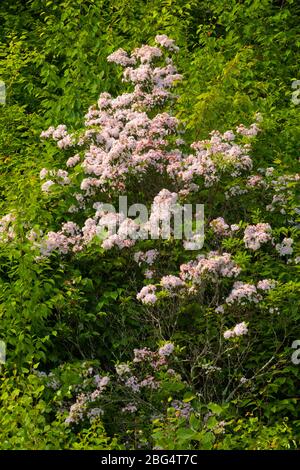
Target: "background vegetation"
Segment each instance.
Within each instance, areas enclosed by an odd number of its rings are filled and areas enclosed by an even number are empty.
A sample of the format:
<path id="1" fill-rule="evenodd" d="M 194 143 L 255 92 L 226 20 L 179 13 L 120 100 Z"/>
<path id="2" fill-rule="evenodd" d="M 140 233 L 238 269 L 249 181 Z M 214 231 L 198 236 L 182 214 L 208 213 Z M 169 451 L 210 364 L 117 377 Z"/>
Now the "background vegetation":
<path id="1" fill-rule="evenodd" d="M 298 0 L 191 0 L 139 1 L 100 0 L 20 1 L 2 0 L 0 4 L 0 77 L 6 84 L 6 105 L 0 105 L 0 216 L 14 211 L 17 218 L 18 237 L 14 244 L 0 244 L 0 337 L 7 343 L 7 361 L 1 370 L 0 415 L 0 448 L 5 449 L 100 449 L 146 448 L 181 449 L 287 449 L 299 447 L 300 430 L 299 393 L 300 366 L 291 362 L 292 342 L 300 337 L 299 314 L 300 264 L 277 260 L 268 250 L 250 255 L 242 245 L 230 240 L 224 241 L 223 248 L 233 252 L 245 275 L 245 280 L 258 281 L 261 277 L 278 279 L 279 287 L 269 294 L 263 311 L 253 313 L 250 335 L 218 352 L 218 334 L 222 321 L 207 304 L 196 301 L 182 306 L 176 327 L 159 332 L 135 298 L 143 283 L 143 275 L 130 257 L 122 253 L 104 256 L 94 245 L 75 257 L 54 256 L 40 263 L 34 263 L 34 254 L 24 239 L 29 226 L 55 231 L 63 219 L 62 209 L 55 198 L 45 199 L 41 192 L 39 174 L 42 167 L 59 167 L 65 161 L 61 151 L 40 141 L 40 132 L 51 125 L 65 124 L 74 132 L 82 127 L 85 112 L 105 90 L 115 96 L 122 91 L 121 71 L 105 58 L 121 46 L 128 51 L 143 44 L 152 43 L 156 34 L 168 34 L 180 48 L 175 64 L 185 79 L 175 88 L 179 96 L 173 112 L 187 125 L 186 139 L 191 142 L 206 138 L 213 129 L 223 132 L 240 124 L 250 125 L 256 112 L 262 113 L 261 132 L 255 141 L 252 153 L 256 168 L 274 167 L 277 176 L 299 171 L 300 106 L 292 102 L 292 81 L 299 79 L 300 7 Z M 88 369 L 110 376 L 113 384 L 116 363 L 132 362 L 134 349 L 147 347 L 154 351 L 166 340 L 176 343 L 176 352 L 171 364 L 176 373 L 171 380 L 166 371 L 159 372 L 160 389 L 144 397 L 137 415 L 115 413 L 124 391 L 116 386 L 109 389 L 106 414 L 93 420 L 84 420 L 75 426 L 66 426 L 65 419 L 83 383 L 89 389 Z M 216 197 L 211 209 L 212 218 L 223 210 L 225 221 L 260 223 L 266 196 L 259 191 L 229 205 Z M 267 215 L 277 237 L 293 237 L 294 255 L 299 257 L 299 217 L 289 224 L 292 213 Z M 175 270 L 186 255 L 181 247 L 161 244 L 162 272 Z M 299 206 L 299 186 L 290 184 L 289 208 Z M 187 419 L 174 405 L 174 400 L 194 407 Z M 209 235 L 206 247 L 213 248 Z M 244 385 L 240 382 L 243 377 L 250 379 Z"/>

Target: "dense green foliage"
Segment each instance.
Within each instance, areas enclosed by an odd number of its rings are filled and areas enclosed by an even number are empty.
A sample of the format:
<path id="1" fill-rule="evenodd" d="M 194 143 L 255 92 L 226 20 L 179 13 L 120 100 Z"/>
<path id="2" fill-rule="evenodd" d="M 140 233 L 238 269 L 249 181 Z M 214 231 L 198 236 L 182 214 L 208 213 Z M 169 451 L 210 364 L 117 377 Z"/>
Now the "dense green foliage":
<path id="1" fill-rule="evenodd" d="M 206 290 L 191 300 L 174 302 L 163 298 L 154 315 L 135 299 L 145 282 L 141 269 L 126 250 L 106 254 L 95 242 L 75 255 L 54 255 L 36 264 L 36 253 L 25 236 L 30 229 L 57 230 L 67 220 L 66 209 L 71 202 L 58 190 L 49 195 L 42 194 L 39 173 L 42 168 L 61 168 L 65 160 L 63 153 L 52 144 L 40 140 L 41 130 L 64 123 L 74 132 L 83 128 L 85 112 L 105 90 L 115 96 L 124 90 L 120 69 L 107 61 L 106 57 L 121 46 L 127 51 L 152 42 L 156 34 L 167 34 L 180 47 L 175 64 L 185 78 L 176 87 L 177 100 L 173 107 L 174 114 L 185 123 L 188 143 L 207 138 L 213 129 L 224 132 L 241 124 L 250 125 L 256 112 L 262 114 L 261 131 L 254 141 L 252 155 L 255 169 L 274 167 L 273 179 L 299 171 L 300 105 L 292 101 L 292 82 L 300 78 L 300 6 L 297 0 L 276 1 L 266 0 L 147 0 L 103 0 L 17 1 L 2 0 L 0 4 L 0 79 L 6 83 L 6 104 L 0 106 L 0 217 L 13 212 L 16 218 L 16 237 L 12 243 L 0 243 L 0 337 L 7 345 L 7 363 L 1 366 L 0 419 L 0 449 L 119 449 L 130 448 L 195 449 L 289 449 L 300 447 L 299 383 L 300 366 L 291 362 L 293 340 L 300 339 L 299 314 L 300 264 L 293 261 L 300 256 L 299 217 L 299 181 L 287 183 L 287 212 L 266 212 L 265 208 L 273 199 L 262 187 L 227 201 L 223 193 L 231 187 L 230 179 L 222 181 L 213 194 L 208 188 L 201 189 L 195 199 L 205 203 L 206 217 L 211 220 L 221 215 L 230 224 L 239 224 L 243 229 L 249 224 L 270 223 L 276 244 L 286 237 L 293 238 L 293 259 L 290 263 L 269 247 L 253 252 L 246 249 L 242 239 L 231 237 L 215 242 L 212 230 L 207 228 L 204 251 L 221 248 L 231 253 L 242 270 L 242 281 L 256 283 L 262 279 L 276 279 L 278 283 L 257 306 L 238 306 L 225 317 L 215 313 L 212 298 L 228 294 L 230 285 L 227 279 L 215 288 L 206 284 Z M 155 352 L 167 340 L 176 345 L 170 366 L 176 372 L 170 377 L 167 368 L 154 372 L 161 388 L 148 391 L 139 399 L 137 415 L 117 412 L 126 394 L 115 372 L 115 364 L 127 363 L 134 369 L 133 349 L 146 347 Z M 74 426 L 66 425 L 65 419 L 79 392 L 93 392 L 89 369 L 111 378 L 102 414 L 92 421 L 85 418 Z M 178 242 L 160 241 L 159 275 L 177 274 L 179 265 L 192 257 Z M 249 335 L 226 343 L 219 332 L 243 320 L 250 322 Z M 138 195 L 141 202 L 155 195 L 155 180 L 149 180 L 143 188 L 131 188 L 129 197 Z M 174 400 L 193 406 L 193 411 L 187 419 L 173 406 Z M 142 380 L 147 376 L 148 370 L 138 369 L 135 375 Z M 146 241 L 142 249 L 155 248 L 151 241 Z M 240 177 L 239 184 L 245 189 L 245 181 Z"/>

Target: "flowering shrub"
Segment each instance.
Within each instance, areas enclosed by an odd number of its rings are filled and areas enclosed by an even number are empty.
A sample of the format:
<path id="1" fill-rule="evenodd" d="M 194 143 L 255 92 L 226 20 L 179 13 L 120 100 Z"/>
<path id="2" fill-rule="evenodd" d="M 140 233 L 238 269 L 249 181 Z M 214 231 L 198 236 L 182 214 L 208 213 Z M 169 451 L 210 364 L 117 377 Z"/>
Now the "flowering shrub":
<path id="1" fill-rule="evenodd" d="M 154 351 L 146 347 L 139 349 L 134 349 L 132 360 L 125 363 L 116 363 L 112 372 L 108 376 L 102 373 L 98 361 L 92 361 L 60 367 L 49 374 L 38 371 L 33 372 L 41 382 L 56 411 L 60 423 L 63 417 L 67 430 L 79 429 L 83 426 L 92 425 L 100 419 L 105 423 L 109 423 L 110 432 L 116 433 L 126 440 L 126 448 L 134 445 L 137 438 L 135 434 L 137 425 L 144 429 L 139 431 L 139 447 L 151 447 L 151 429 L 153 420 L 163 417 L 169 405 L 177 409 L 177 414 L 187 421 L 194 410 L 190 403 L 184 401 L 184 397 L 192 396 L 189 390 L 189 386 L 171 366 L 176 363 L 174 343 L 166 342 Z M 72 383 L 70 386 L 70 377 L 72 373 Z M 170 393 L 173 397 L 170 403 Z"/>
<path id="2" fill-rule="evenodd" d="M 163 234 L 159 226 L 159 220 L 169 220 L 172 205 L 179 200 L 184 201 L 193 193 L 202 187 L 208 187 L 218 184 L 222 176 L 237 177 L 252 169 L 252 160 L 249 155 L 250 143 L 236 143 L 236 136 L 242 135 L 245 139 L 256 136 L 259 131 L 257 124 L 251 125 L 249 129 L 242 125 L 236 127 L 236 135 L 232 130 L 222 134 L 216 130 L 211 133 L 211 139 L 192 143 L 190 147 L 196 153 L 187 155 L 184 151 L 185 141 L 178 136 L 184 131 L 177 118 L 166 112 L 159 113 L 158 109 L 171 104 L 174 98 L 170 90 L 181 77 L 167 54 L 178 50 L 173 41 L 163 35 L 158 35 L 155 40 L 160 47 L 144 46 L 134 50 L 130 56 L 122 49 L 110 55 L 107 60 L 123 66 L 123 81 L 129 82 L 134 90 L 113 98 L 107 93 L 102 93 L 98 101 L 98 106 L 90 108 L 85 121 L 86 130 L 76 135 L 67 133 L 66 126 L 51 127 L 46 131 L 42 132 L 41 137 L 54 139 L 61 150 L 76 147 L 76 155 L 67 158 L 66 166 L 75 170 L 73 176 L 66 170 L 49 170 L 42 168 L 39 178 L 44 179 L 49 175 L 53 178 L 42 184 L 42 191 L 49 193 L 55 184 L 71 187 L 68 191 L 74 199 L 74 203 L 68 209 L 69 213 L 87 212 L 89 208 L 95 209 L 94 215 L 87 218 L 81 228 L 73 220 L 63 225 L 61 231 L 48 233 L 40 242 L 42 256 L 49 256 L 54 249 L 65 255 L 69 251 L 79 251 L 96 237 L 102 236 L 105 227 L 107 231 L 102 247 L 107 250 L 117 247 L 120 249 L 132 247 L 150 224 L 152 236 L 158 237 Z M 106 207 L 108 203 L 113 201 L 113 190 L 121 194 L 130 191 L 133 184 L 141 184 L 145 179 L 150 177 L 150 170 L 154 171 L 166 181 L 171 189 L 178 188 L 176 192 L 157 187 L 158 192 L 152 202 L 149 222 L 138 223 L 121 213 L 110 212 Z M 114 225 L 118 224 L 117 234 L 113 232 Z M 106 201 L 97 201 L 100 195 Z M 153 225 L 158 229 L 153 235 Z"/>
<path id="3" fill-rule="evenodd" d="M 234 426 L 246 426 L 245 435 L 252 447 L 256 446 L 254 434 L 255 425 L 259 434 L 257 448 L 292 447 L 292 431 L 286 420 L 287 410 L 296 418 L 298 413 L 293 397 L 298 393 L 293 381 L 300 373 L 290 365 L 289 347 L 298 330 L 299 274 L 299 158 L 289 146 L 274 147 L 271 114 L 260 99 L 249 110 L 227 120 L 220 114 L 211 127 L 209 122 L 198 132 L 203 113 L 199 108 L 202 97 L 189 114 L 188 100 L 193 99 L 188 83 L 192 83 L 187 63 L 175 41 L 164 34 L 158 34 L 153 42 L 126 52 L 127 46 L 109 53 L 105 70 L 107 91 L 103 89 L 96 104 L 89 107 L 82 126 L 56 125 L 58 115 L 42 133 L 41 153 L 31 170 L 24 206 L 12 204 L 0 220 L 2 332 L 7 340 L 10 361 L 22 366 L 33 360 L 38 370 L 31 379 L 39 390 L 39 406 L 50 405 L 38 426 L 51 425 L 54 414 L 58 438 L 49 443 L 41 430 L 41 446 L 79 448 L 101 445 L 105 448 L 224 448 L 246 447 L 235 435 Z M 204 203 L 204 246 L 195 249 L 197 234 L 190 240 L 181 240 L 168 224 L 174 214 L 174 207 Z M 148 220 L 136 216 L 139 210 L 127 213 L 115 209 L 121 196 L 126 196 L 130 204 L 143 204 L 148 210 Z M 108 85 L 111 76 L 122 78 L 119 84 Z M 208 34 L 201 33 L 205 55 Z M 285 161 L 280 152 L 286 147 L 288 154 Z M 26 202 L 31 189 L 33 203 Z M 239 73 L 242 64 L 235 62 Z M 196 213 L 191 224 L 196 226 Z"/>
<path id="4" fill-rule="evenodd" d="M 129 250 L 139 241 L 141 233 L 154 223 L 158 230 L 157 237 L 162 235 L 158 221 L 170 218 L 171 205 L 179 200 L 192 201 L 195 193 L 207 187 L 217 187 L 221 181 L 235 180 L 253 169 L 249 139 L 255 137 L 260 130 L 257 122 L 247 128 L 243 125 L 236 126 L 236 134 L 231 130 L 224 133 L 213 131 L 210 140 L 191 143 L 190 147 L 195 153 L 189 154 L 184 151 L 187 146 L 184 140 L 175 135 L 184 131 L 178 120 L 168 112 L 158 112 L 159 108 L 164 108 L 175 99 L 170 90 L 175 82 L 182 79 L 168 54 L 177 51 L 174 41 L 163 35 L 158 35 L 155 39 L 158 46 L 143 46 L 128 54 L 122 49 L 110 55 L 107 60 L 123 67 L 123 81 L 132 85 L 133 89 L 115 98 L 107 93 L 101 93 L 97 107 L 91 107 L 86 117 L 85 130 L 77 134 L 68 134 L 66 126 L 51 127 L 42 133 L 41 137 L 54 139 L 60 149 L 75 149 L 76 155 L 67 158 L 66 166 L 74 171 L 42 169 L 40 173 L 41 180 L 50 175 L 53 179 L 42 184 L 42 191 L 49 193 L 55 184 L 65 187 L 75 202 L 67 209 L 75 218 L 63 223 L 59 232 L 49 232 L 40 238 L 37 234 L 32 246 L 41 249 L 37 261 L 56 251 L 63 255 L 79 252 L 94 240 L 98 241 L 104 250 L 119 249 Z M 220 215 L 209 222 L 215 236 L 216 249 L 180 265 L 180 277 L 166 273 L 159 282 L 160 292 L 185 300 L 209 282 L 219 283 L 222 278 L 238 277 L 242 269 L 233 261 L 231 253 L 223 252 L 220 236 L 237 237 L 241 226 L 235 222 L 229 226 Z M 132 185 L 139 184 L 149 178 L 151 169 L 168 184 L 170 189 L 177 188 L 177 192 L 156 186 L 158 192 L 152 202 L 149 222 L 140 223 L 120 213 L 107 209 L 107 205 L 115 199 L 114 193 L 123 194 L 131 191 Z M 271 225 L 267 222 L 246 226 L 243 239 L 246 248 L 256 251 L 269 241 L 274 244 Z M 253 285 L 237 281 L 233 286 L 233 290 L 224 300 L 226 304 L 244 304 L 246 300 L 258 303 L 262 298 Z M 145 305 L 154 305 L 158 299 L 157 286 L 153 282 L 156 273 L 152 270 L 147 270 L 144 275 L 153 283 L 143 287 L 136 297 Z M 143 262 L 153 266 L 160 250 L 152 249 L 145 252 L 138 251 L 133 254 L 133 258 L 139 265 Z M 293 240 L 286 238 L 275 247 L 281 256 L 291 254 Z M 263 176 L 246 176 L 245 184 L 249 189 L 264 184 Z M 81 219 L 83 214 L 89 215 L 80 227 L 77 219 Z M 238 136 L 243 136 L 244 142 L 237 143 Z M 112 232 L 117 223 L 117 233 Z M 99 196 L 106 201 L 98 201 Z M 267 169 L 266 174 L 274 173 Z"/>

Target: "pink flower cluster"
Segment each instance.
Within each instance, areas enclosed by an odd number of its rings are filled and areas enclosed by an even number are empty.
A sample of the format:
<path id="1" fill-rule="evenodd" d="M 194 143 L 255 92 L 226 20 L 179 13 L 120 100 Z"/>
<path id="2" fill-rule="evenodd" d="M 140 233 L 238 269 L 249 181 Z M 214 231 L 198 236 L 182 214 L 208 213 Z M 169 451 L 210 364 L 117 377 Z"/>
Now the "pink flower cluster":
<path id="1" fill-rule="evenodd" d="M 10 213 L 1 218 L 0 221 L 0 242 L 8 242 L 14 239 L 16 235 L 15 232 L 13 224 L 16 219 L 14 215 Z"/>
<path id="2" fill-rule="evenodd" d="M 244 136 L 248 137 L 252 137 L 257 135 L 260 130 L 257 124 L 258 123 L 254 123 L 249 127 L 251 128 L 246 128 L 245 126 L 241 124 L 236 128 L 236 132 Z"/>
<path id="3" fill-rule="evenodd" d="M 133 405 L 135 404 L 130 403 L 128 404 L 124 407 L 122 408 L 122 412 L 127 413 L 134 413 L 138 410 L 137 406 Z"/>
<path id="4" fill-rule="evenodd" d="M 42 132 L 41 135 L 42 138 L 51 138 L 57 141 L 57 145 L 60 149 L 64 149 L 73 146 L 75 143 L 74 137 L 68 133 L 65 125 L 59 125 L 56 129 L 52 126 L 48 128 L 48 130 Z"/>
<path id="5" fill-rule="evenodd" d="M 172 216 L 179 210 L 179 206 L 177 204 L 178 198 L 178 194 L 170 191 L 166 189 L 162 189 L 154 198 L 152 203 L 150 216 L 148 222 L 144 225 L 144 229 L 150 232 L 152 238 L 157 239 L 160 237 L 165 238 L 169 238 L 171 235 L 171 230 L 172 232 L 170 221 Z"/>
<path id="6" fill-rule="evenodd" d="M 292 254 L 293 252 L 293 246 L 292 248 L 293 242 L 293 240 L 294 239 L 285 237 L 281 243 L 276 244 L 275 249 L 276 247 L 276 249 L 280 255 L 281 256 L 287 256 Z"/>
<path id="7" fill-rule="evenodd" d="M 163 290 L 167 291 L 172 295 L 185 292 L 194 293 L 197 289 L 197 287 L 205 281 L 209 279 L 214 282 L 220 277 L 225 277 L 230 278 L 235 277 L 239 274 L 241 270 L 232 259 L 229 253 L 220 254 L 214 250 L 205 255 L 199 255 L 196 259 L 181 265 L 179 277 L 174 275 L 167 275 L 162 277 L 160 281 L 160 286 Z M 156 292 L 157 288 L 153 283 L 142 288 L 140 292 L 137 295 L 137 299 L 145 304 L 152 305 L 156 303 L 158 299 Z"/>
<path id="8" fill-rule="evenodd" d="M 182 401 L 178 400 L 174 400 L 171 402 L 171 406 L 176 410 L 176 415 L 180 417 L 180 418 L 189 419 L 191 414 L 194 410 L 191 404 L 190 403 L 186 403 Z"/>
<path id="9" fill-rule="evenodd" d="M 167 365 L 167 359 L 174 351 L 174 343 L 168 342 L 156 351 L 152 351 L 147 347 L 140 349 L 134 349 L 133 365 L 139 365 L 142 370 L 148 366 L 154 371 L 158 370 L 162 367 Z M 148 372 L 144 373 L 142 378 L 138 379 L 137 375 L 140 375 L 136 369 L 136 374 L 135 376 L 127 364 L 119 364 L 117 367 L 117 372 L 122 383 L 134 393 L 139 393 L 142 388 L 154 389 L 158 389 L 160 385 L 158 381 Z"/>
<path id="10" fill-rule="evenodd" d="M 238 185 L 233 185 L 226 191 L 225 192 L 225 198 L 228 200 L 236 196 L 240 196 L 248 193 L 248 190 L 244 188 L 242 188 Z"/>
<path id="11" fill-rule="evenodd" d="M 158 250 L 157 249 L 153 249 L 145 252 L 139 251 L 134 254 L 134 259 L 140 266 L 143 262 L 146 263 L 148 265 L 152 266 L 154 263 L 159 254 Z"/>
<path id="12" fill-rule="evenodd" d="M 174 351 L 174 344 L 170 342 L 166 342 L 162 347 L 160 347 L 158 351 L 152 351 L 147 347 L 140 349 L 134 349 L 134 354 L 133 363 L 149 363 L 153 369 L 157 369 L 162 366 L 167 364 L 166 357 L 171 355 Z"/>
<path id="13" fill-rule="evenodd" d="M 71 249 L 74 253 L 81 250 L 80 242 L 81 242 L 80 228 L 74 223 L 70 221 L 62 225 L 61 231 L 57 232 L 49 232 L 40 243 L 36 242 L 34 243 L 40 248 L 41 256 L 49 256 L 53 251 L 57 251 L 62 254 L 67 254 Z"/>
<path id="14" fill-rule="evenodd" d="M 141 301 L 144 304 L 152 304 L 156 303 L 157 299 L 157 296 L 155 295 L 156 287 L 155 285 L 150 284 L 148 285 L 143 287 L 139 293 L 137 295 L 137 299 Z"/>
<path id="15" fill-rule="evenodd" d="M 246 323 L 244 322 L 240 322 L 242 323 L 237 324 L 233 329 L 225 331 L 223 335 L 225 339 L 228 339 L 238 337 L 244 335 L 245 335 L 248 333 L 248 329 Z"/>
<path id="16" fill-rule="evenodd" d="M 196 260 L 187 263 L 180 266 L 180 278 L 185 281 L 191 280 L 195 284 L 200 284 L 205 278 L 209 277 L 213 280 L 219 277 L 226 277 L 230 278 L 235 277 L 240 273 L 240 269 L 232 259 L 231 254 L 227 253 L 220 254 L 214 250 L 205 255 L 199 255 Z"/>
<path id="17" fill-rule="evenodd" d="M 225 221 L 223 217 L 218 217 L 210 222 L 210 227 L 213 229 L 214 233 L 220 236 L 224 236 L 228 235 L 229 231 L 229 226 Z"/>
<path id="18" fill-rule="evenodd" d="M 260 223 L 255 225 L 249 225 L 245 230 L 243 239 L 246 247 L 254 251 L 260 248 L 262 244 L 266 243 L 272 239 L 272 231 L 271 226 L 267 223 Z"/>
<path id="19" fill-rule="evenodd" d="M 183 159 L 178 155 L 173 162 L 168 165 L 167 172 L 173 177 L 183 183 L 185 191 L 189 192 L 198 189 L 199 178 L 203 180 L 204 186 L 209 187 L 220 181 L 222 175 L 227 172 L 232 176 L 239 176 L 242 172 L 251 170 L 252 166 L 252 158 L 249 156 L 250 144 L 237 144 L 233 141 L 235 137 L 231 130 L 223 134 L 214 130 L 211 134 L 211 139 L 193 143 L 191 147 L 197 153 L 189 155 Z"/>
<path id="20" fill-rule="evenodd" d="M 80 161 L 80 156 L 81 155 L 77 154 L 73 156 L 68 159 L 66 163 L 67 167 L 73 167 L 77 165 Z"/>
<path id="21" fill-rule="evenodd" d="M 261 300 L 261 296 L 258 293 L 255 285 L 242 282 L 238 281 L 234 283 L 233 288 L 230 294 L 226 299 L 225 302 L 230 305 L 236 303 L 242 305 L 246 304 L 248 302 L 252 302 L 257 303 Z"/>
<path id="22" fill-rule="evenodd" d="M 179 49 L 177 45 L 176 47 L 175 41 L 169 38 L 167 35 L 163 34 L 164 35 L 157 35 L 155 38 L 155 42 L 166 49 L 172 52 L 177 52 Z"/>
<path id="23" fill-rule="evenodd" d="M 170 291 L 177 290 L 186 285 L 184 281 L 180 278 L 176 276 L 172 275 L 166 275 L 168 276 L 163 276 L 160 281 L 161 286 L 165 289 L 169 290 Z"/>
<path id="24" fill-rule="evenodd" d="M 266 279 L 259 281 L 257 285 L 257 288 L 261 290 L 266 291 L 273 289 L 276 285 L 276 281 L 271 279 Z"/>
<path id="25" fill-rule="evenodd" d="M 40 178 L 41 180 L 45 179 L 49 174 L 56 181 L 50 180 L 49 180 L 44 183 L 43 184 L 41 188 L 43 192 L 49 192 L 50 187 L 56 183 L 63 186 L 65 185 L 69 185 L 71 181 L 70 179 L 67 171 L 60 169 L 56 171 L 57 170 L 52 170 L 48 171 L 45 167 L 40 172 Z"/>
<path id="26" fill-rule="evenodd" d="M 94 378 L 94 383 L 96 384 L 96 388 L 90 393 L 81 393 L 77 396 L 76 401 L 70 408 L 69 413 L 65 421 L 66 424 L 77 424 L 81 421 L 87 416 L 91 421 L 97 417 L 103 414 L 103 410 L 99 408 L 91 407 L 91 404 L 101 397 L 101 396 L 105 391 L 111 379 L 107 376 L 101 377 L 97 374 Z"/>
<path id="27" fill-rule="evenodd" d="M 165 344 L 159 348 L 158 352 L 159 356 L 160 356 L 164 357 L 169 356 L 173 353 L 174 349 L 174 344 L 169 342 Z"/>
<path id="28" fill-rule="evenodd" d="M 83 394 L 79 394 L 76 399 L 76 401 L 70 408 L 69 413 L 65 421 L 66 424 L 76 424 L 80 422 L 84 417 L 86 411 L 86 407 L 87 397 Z"/>
<path id="29" fill-rule="evenodd" d="M 247 180 L 247 181 L 246 185 L 250 187 L 256 187 L 260 188 L 266 186 L 266 184 L 262 176 L 260 175 L 251 175 Z"/>

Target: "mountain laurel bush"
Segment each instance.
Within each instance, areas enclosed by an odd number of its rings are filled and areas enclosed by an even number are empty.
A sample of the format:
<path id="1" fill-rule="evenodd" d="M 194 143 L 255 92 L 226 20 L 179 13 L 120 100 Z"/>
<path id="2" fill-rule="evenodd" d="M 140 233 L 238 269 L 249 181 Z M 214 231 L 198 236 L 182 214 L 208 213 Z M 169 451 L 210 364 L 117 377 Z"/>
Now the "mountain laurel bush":
<path id="1" fill-rule="evenodd" d="M 235 57 L 220 57 L 219 35 L 224 23 L 233 24 L 242 9 L 219 11 L 218 2 L 214 2 L 208 15 L 219 15 L 220 23 L 213 22 L 209 31 L 194 28 L 192 12 L 198 11 L 197 2 L 189 2 L 180 11 L 186 34 L 201 45 L 204 54 L 193 56 L 193 66 L 202 65 L 204 77 L 223 72 L 217 85 L 198 95 L 192 109 L 189 104 L 202 81 L 194 81 L 180 48 L 183 33 L 171 35 L 165 27 L 145 44 L 130 51 L 125 41 L 114 41 L 122 47 L 108 52 L 102 76 L 108 90 L 101 89 L 97 102 L 89 107 L 81 122 L 73 107 L 69 123 L 57 124 L 65 96 L 58 97 L 52 111 L 46 111 L 46 129 L 38 134 L 43 118 L 29 115 L 23 123 L 39 157 L 32 170 L 30 158 L 20 164 L 19 197 L 0 187 L 8 199 L 1 202 L 0 235 L 0 287 L 1 337 L 6 340 L 7 360 L 1 371 L 0 419 L 3 449 L 283 449 L 296 448 L 299 442 L 299 411 L 297 404 L 299 369 L 291 360 L 293 341 L 300 337 L 299 321 L 300 261 L 299 156 L 287 142 L 286 134 L 275 135 L 280 112 L 275 119 L 263 98 L 264 86 L 256 84 L 246 100 L 247 84 L 238 92 L 235 74 L 245 74 L 245 62 L 258 73 L 254 48 L 250 45 L 239 51 L 230 32 L 220 42 L 234 44 Z M 175 204 L 204 204 L 204 247 L 191 249 L 187 240 L 178 239 L 172 228 L 166 238 L 161 225 L 171 220 Z M 129 205 L 142 204 L 148 209 L 148 221 L 114 210 L 125 195 Z M 31 49 L 25 59 L 42 68 L 41 80 L 58 80 L 55 67 L 44 69 Z M 24 110 L 22 106 L 3 111 L 12 123 L 20 126 Z M 18 55 L 23 46 L 11 38 L 11 54 Z M 264 17 L 264 7 L 254 1 L 253 14 Z M 283 110 L 297 122 L 292 102 Z M 15 152 L 14 146 L 3 132 L 8 151 Z M 16 170 L 5 167 L 9 179 L 14 177 Z M 214 119 L 214 112 L 226 105 L 226 110 Z M 38 91 L 30 106 L 37 107 Z M 235 89 L 231 110 L 229 94 Z M 25 186 L 22 173 L 30 175 Z M 291 129 L 292 142 L 298 132 Z M 16 142 L 23 140 L 16 130 Z M 244 36 L 251 34 L 244 25 Z M 28 128 L 35 126 L 34 137 Z M 42 106 L 49 107 L 46 97 Z M 271 141 L 274 133 L 277 147 Z"/>

